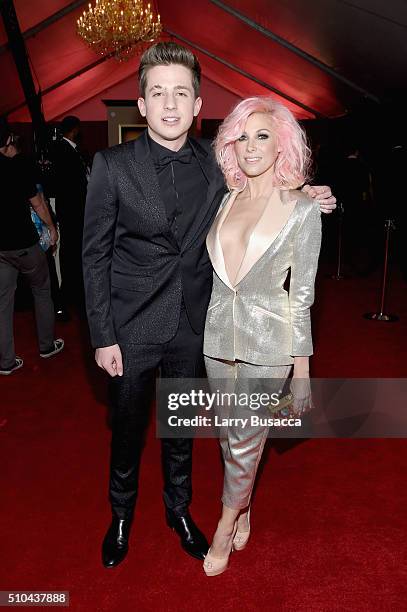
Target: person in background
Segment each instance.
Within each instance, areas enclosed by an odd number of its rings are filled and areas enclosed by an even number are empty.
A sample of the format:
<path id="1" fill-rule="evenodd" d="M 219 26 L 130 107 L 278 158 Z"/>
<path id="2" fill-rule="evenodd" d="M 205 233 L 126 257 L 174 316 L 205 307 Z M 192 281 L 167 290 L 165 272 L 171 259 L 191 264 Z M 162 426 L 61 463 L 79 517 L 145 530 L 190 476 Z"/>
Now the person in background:
<path id="1" fill-rule="evenodd" d="M 84 216 L 88 179 L 88 170 L 78 146 L 80 138 L 80 119 L 74 116 L 67 116 L 62 120 L 60 128 L 63 137 L 54 144 L 53 159 L 54 187 L 56 212 L 60 233 L 60 249 L 61 289 L 65 305 L 76 303 L 81 309 L 84 305 L 84 298 L 82 264 L 82 241 Z"/>
<path id="2" fill-rule="evenodd" d="M 22 153 L 21 140 L 20 136 L 16 134 L 12 134 L 12 140 L 8 146 L 6 156 L 14 159 L 14 162 L 19 165 L 19 169 L 20 175 L 25 177 L 36 185 L 38 195 L 42 200 L 48 210 L 54 225 L 57 226 L 56 217 L 45 196 L 40 180 L 40 172 L 34 161 Z M 49 245 L 49 248 L 45 248 L 41 243 L 41 238 L 40 243 L 47 256 L 51 286 L 51 294 L 54 306 L 57 321 L 65 322 L 69 320 L 69 316 L 63 305 L 63 301 L 55 264 L 55 246 Z M 41 226 L 41 218 L 39 222 Z"/>
<path id="3" fill-rule="evenodd" d="M 377 213 L 373 204 L 371 184 L 372 180 L 370 168 L 364 159 L 357 144 L 351 142 L 345 149 L 344 155 L 339 164 L 339 178 L 337 192 L 344 207 L 344 262 L 348 265 L 350 274 L 356 274 L 362 276 L 367 275 L 374 267 L 374 254 L 377 250 L 373 231 L 377 222 Z"/>
<path id="4" fill-rule="evenodd" d="M 47 208 L 37 192 L 37 188 L 31 177 L 21 174 L 19 165 L 8 154 L 8 149 L 12 141 L 12 135 L 6 120 L 0 118 L 0 178 L 2 187 L 0 199 L 0 375 L 9 375 L 23 366 L 23 359 L 15 354 L 13 327 L 14 298 L 19 272 L 26 277 L 33 292 L 40 356 L 47 359 L 62 351 L 64 344 L 63 338 L 55 339 L 54 330 L 55 315 L 50 289 L 50 280 L 46 257 L 39 244 L 39 236 L 31 219 L 30 204 L 41 219 L 48 226 L 51 244 L 56 245 L 58 238 L 58 233 Z"/>
<path id="5" fill-rule="evenodd" d="M 376 244 L 383 245 L 383 228 L 385 220 L 392 220 L 394 231 L 390 235 L 389 255 L 391 261 L 398 265 L 403 279 L 407 284 L 407 242 L 406 238 L 407 222 L 407 207 L 404 198 L 399 195 L 399 184 L 394 178 L 404 175 L 407 164 L 407 126 L 400 122 L 398 129 L 391 132 L 390 141 L 383 148 L 376 169 L 374 179 L 374 193 L 377 203 L 379 222 Z M 376 245 L 376 252 L 382 256 L 382 246 L 379 250 Z"/>

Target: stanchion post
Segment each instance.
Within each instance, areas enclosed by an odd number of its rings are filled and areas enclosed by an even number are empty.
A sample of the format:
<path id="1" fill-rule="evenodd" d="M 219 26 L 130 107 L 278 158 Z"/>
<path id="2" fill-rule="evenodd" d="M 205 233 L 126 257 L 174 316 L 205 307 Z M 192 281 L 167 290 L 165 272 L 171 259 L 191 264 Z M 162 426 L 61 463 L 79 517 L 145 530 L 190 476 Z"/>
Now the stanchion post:
<path id="1" fill-rule="evenodd" d="M 387 219 L 384 226 L 385 232 L 385 244 L 384 255 L 383 272 L 380 293 L 380 299 L 379 312 L 371 313 L 365 313 L 364 318 L 371 320 L 375 320 L 389 322 L 394 322 L 398 320 L 398 316 L 385 313 L 385 303 L 387 291 L 388 277 L 388 261 L 390 241 L 390 231 L 395 229 L 394 219 Z"/>
<path id="2" fill-rule="evenodd" d="M 342 280 L 346 278 L 342 273 L 342 260 L 343 238 L 343 225 L 344 207 L 342 202 L 338 202 L 337 208 L 338 222 L 338 230 L 337 253 L 337 267 L 336 274 L 330 275 L 329 274 L 329 278 L 336 280 Z"/>

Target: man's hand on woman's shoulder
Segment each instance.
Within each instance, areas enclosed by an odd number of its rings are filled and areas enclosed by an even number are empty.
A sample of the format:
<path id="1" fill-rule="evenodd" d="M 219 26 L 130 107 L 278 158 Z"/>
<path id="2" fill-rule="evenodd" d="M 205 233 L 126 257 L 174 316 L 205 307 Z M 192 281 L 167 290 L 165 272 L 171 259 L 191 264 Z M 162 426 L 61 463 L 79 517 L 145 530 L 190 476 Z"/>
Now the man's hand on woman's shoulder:
<path id="1" fill-rule="evenodd" d="M 317 186 L 303 185 L 302 191 L 319 202 L 321 212 L 328 214 L 333 212 L 336 208 L 336 198 L 332 194 L 331 188 L 328 186 Z"/>

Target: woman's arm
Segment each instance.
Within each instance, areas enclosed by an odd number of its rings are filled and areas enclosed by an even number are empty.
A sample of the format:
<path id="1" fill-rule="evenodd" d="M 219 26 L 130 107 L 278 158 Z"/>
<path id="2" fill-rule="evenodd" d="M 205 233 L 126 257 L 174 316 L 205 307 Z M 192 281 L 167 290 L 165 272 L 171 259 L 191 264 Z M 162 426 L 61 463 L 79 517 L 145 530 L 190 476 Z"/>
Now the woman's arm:
<path id="1" fill-rule="evenodd" d="M 53 247 L 56 244 L 58 239 L 58 233 L 50 214 L 42 193 L 37 193 L 34 197 L 30 198 L 30 202 L 34 210 L 42 221 L 46 224 L 49 230 L 50 234 L 50 242 Z"/>
<path id="2" fill-rule="evenodd" d="M 311 398 L 311 388 L 309 374 L 309 357 L 297 356 L 299 357 L 294 357 L 294 363 L 293 376 L 291 381 L 290 388 L 294 398 L 293 403 L 293 407 L 295 412 L 300 414 L 309 407 Z"/>
<path id="3" fill-rule="evenodd" d="M 292 332 L 292 349 L 291 354 L 294 358 L 294 364 L 293 379 L 291 387 L 294 397 L 294 410 L 299 411 L 305 408 L 309 401 L 310 397 L 309 368 L 309 357 L 313 352 L 311 331 L 310 308 L 314 300 L 314 287 L 321 242 L 321 226 L 320 211 L 314 206 L 307 211 L 295 237 L 293 252 L 289 297 Z"/>
<path id="4" fill-rule="evenodd" d="M 296 378 L 305 378 L 309 377 L 309 356 L 295 356 L 294 359 L 294 363 L 293 376 Z"/>
<path id="5" fill-rule="evenodd" d="M 292 332 L 292 345 L 291 356 L 296 357 L 309 357 L 313 352 L 310 318 L 310 308 L 314 300 L 314 287 L 321 242 L 321 225 L 320 212 L 316 206 L 310 206 L 306 212 L 295 237 L 293 248 L 293 259 L 291 265 L 291 272 L 289 298 Z"/>

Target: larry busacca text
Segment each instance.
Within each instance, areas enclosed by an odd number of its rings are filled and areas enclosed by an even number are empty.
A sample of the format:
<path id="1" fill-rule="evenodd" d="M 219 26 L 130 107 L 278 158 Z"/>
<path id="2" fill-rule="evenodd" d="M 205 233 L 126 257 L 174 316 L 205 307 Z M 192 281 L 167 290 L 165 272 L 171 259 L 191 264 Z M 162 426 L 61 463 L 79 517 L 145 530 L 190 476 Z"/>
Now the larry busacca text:
<path id="1" fill-rule="evenodd" d="M 270 417 L 261 417 L 257 415 L 252 415 L 244 418 L 222 417 L 215 415 L 212 417 L 197 415 L 191 418 L 179 417 L 175 415 L 171 415 L 168 419 L 168 424 L 170 427 L 199 428 L 207 428 L 216 427 L 220 428 L 227 427 L 241 428 L 244 429 L 248 427 L 301 427 L 302 423 L 301 418 L 287 417 L 276 418 Z"/>

